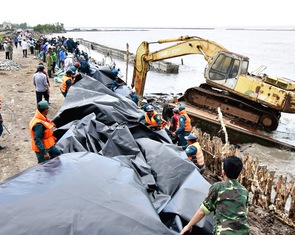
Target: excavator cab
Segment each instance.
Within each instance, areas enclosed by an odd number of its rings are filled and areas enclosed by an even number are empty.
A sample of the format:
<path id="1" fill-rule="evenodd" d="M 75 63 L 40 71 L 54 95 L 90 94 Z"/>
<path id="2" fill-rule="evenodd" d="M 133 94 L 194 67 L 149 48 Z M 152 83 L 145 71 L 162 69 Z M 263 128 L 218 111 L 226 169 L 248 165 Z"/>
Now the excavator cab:
<path id="1" fill-rule="evenodd" d="M 247 57 L 242 56 L 229 52 L 217 52 L 217 55 L 213 58 L 212 63 L 208 63 L 205 69 L 205 77 L 208 83 L 212 82 L 214 85 L 219 84 L 227 87 L 231 89 L 234 89 L 237 82 L 238 75 L 246 75 L 248 70 L 249 60 Z"/>

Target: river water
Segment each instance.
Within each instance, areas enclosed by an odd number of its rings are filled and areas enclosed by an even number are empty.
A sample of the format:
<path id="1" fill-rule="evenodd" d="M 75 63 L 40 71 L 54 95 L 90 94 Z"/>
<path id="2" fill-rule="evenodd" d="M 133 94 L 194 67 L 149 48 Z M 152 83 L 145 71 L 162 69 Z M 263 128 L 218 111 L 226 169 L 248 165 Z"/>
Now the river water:
<path id="1" fill-rule="evenodd" d="M 118 49 L 126 50 L 128 42 L 129 48 L 129 52 L 134 53 L 142 41 L 154 42 L 163 39 L 169 39 L 187 35 L 192 36 L 196 36 L 214 41 L 220 44 L 229 50 L 250 58 L 249 72 L 253 71 L 261 65 L 268 67 L 263 73 L 274 76 L 285 77 L 295 81 L 295 29 L 275 29 L 259 30 L 254 28 L 245 30 L 231 30 L 222 28 L 216 29 L 143 29 L 103 28 L 102 31 L 80 32 L 69 32 L 65 34 L 57 34 L 60 36 L 71 37 L 75 39 L 80 38 Z M 163 74 L 151 71 L 148 73 L 145 88 L 145 93 L 184 93 L 187 88 L 197 86 L 205 81 L 203 74 L 204 69 L 207 63 L 202 56 L 196 55 L 190 55 L 166 60 L 180 65 L 178 74 Z M 295 178 L 294 168 L 295 166 L 295 153 L 262 146 L 253 143 L 240 146 L 244 153 L 248 153 L 252 156 L 258 157 L 261 163 L 267 165 L 269 170 L 276 170 L 278 174 L 290 175 L 290 177 Z M 278 129 L 272 133 L 272 137 L 289 144 L 295 145 L 295 114 L 290 114 L 282 113 Z M 116 64 L 121 70 L 121 74 L 125 76 L 123 80 L 126 80 L 126 70 L 127 72 L 127 83 L 131 84 L 133 69 L 132 65 L 126 66 L 126 62 L 115 60 Z M 150 44 L 150 51 L 152 52 L 169 45 Z M 92 51 L 87 51 L 91 56 L 98 60 L 102 60 L 102 56 Z"/>

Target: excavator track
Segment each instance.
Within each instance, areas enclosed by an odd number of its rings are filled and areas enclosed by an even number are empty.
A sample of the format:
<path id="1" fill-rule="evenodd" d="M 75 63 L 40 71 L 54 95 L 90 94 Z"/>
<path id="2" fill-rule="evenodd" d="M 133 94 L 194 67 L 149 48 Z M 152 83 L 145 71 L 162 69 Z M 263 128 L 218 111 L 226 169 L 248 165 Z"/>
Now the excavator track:
<path id="1" fill-rule="evenodd" d="M 258 103 L 247 100 L 229 93 L 225 91 L 215 89 L 207 84 L 201 84 L 200 87 L 194 87 L 190 88 L 185 92 L 184 97 L 185 101 L 192 105 L 216 112 L 219 106 L 223 114 L 232 118 L 238 119 L 239 122 L 242 122 L 255 128 L 269 132 L 276 130 L 279 124 L 280 112 L 268 108 Z"/>

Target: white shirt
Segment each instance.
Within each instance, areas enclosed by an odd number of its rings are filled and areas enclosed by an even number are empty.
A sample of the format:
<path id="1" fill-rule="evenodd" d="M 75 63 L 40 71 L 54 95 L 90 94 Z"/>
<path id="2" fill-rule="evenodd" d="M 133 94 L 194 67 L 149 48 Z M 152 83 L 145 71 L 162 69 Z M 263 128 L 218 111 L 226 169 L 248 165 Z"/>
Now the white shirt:
<path id="1" fill-rule="evenodd" d="M 3 44 L 4 50 L 5 52 L 9 52 L 7 43 L 5 43 Z"/>
<path id="2" fill-rule="evenodd" d="M 65 72 L 69 70 L 72 65 L 73 67 L 73 58 L 69 57 L 67 57 L 64 62 L 64 72 Z"/>
<path id="3" fill-rule="evenodd" d="M 28 45 L 27 41 L 22 41 L 21 46 L 23 50 L 25 50 L 29 48 L 29 43 Z"/>

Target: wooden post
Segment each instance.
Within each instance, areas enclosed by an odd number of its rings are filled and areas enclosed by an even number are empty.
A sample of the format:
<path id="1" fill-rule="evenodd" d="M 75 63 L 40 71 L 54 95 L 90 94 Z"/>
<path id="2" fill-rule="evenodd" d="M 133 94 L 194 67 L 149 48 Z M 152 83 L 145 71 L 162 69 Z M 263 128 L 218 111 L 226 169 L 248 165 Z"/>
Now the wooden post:
<path id="1" fill-rule="evenodd" d="M 126 52 L 126 78 L 125 81 L 127 85 L 128 75 L 128 70 L 129 56 L 129 45 L 127 42 L 126 47 L 127 47 Z"/>
<path id="2" fill-rule="evenodd" d="M 295 188 L 294 188 L 292 193 L 290 205 L 289 216 L 287 217 L 293 221 L 295 221 Z"/>
<path id="3" fill-rule="evenodd" d="M 271 206 L 271 197 L 272 187 L 274 179 L 275 171 L 270 171 L 269 174 L 268 185 L 266 195 L 266 199 L 268 207 L 270 204 Z"/>

